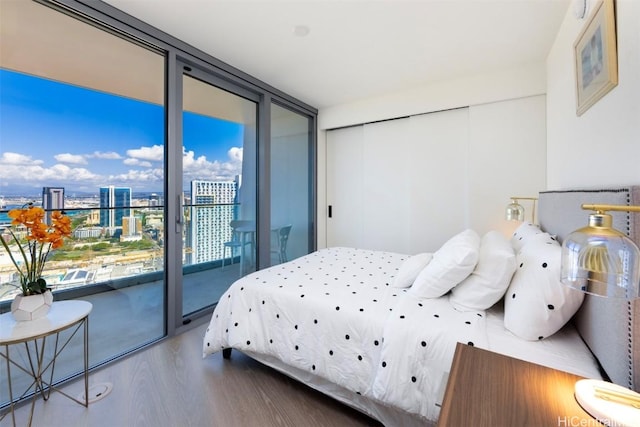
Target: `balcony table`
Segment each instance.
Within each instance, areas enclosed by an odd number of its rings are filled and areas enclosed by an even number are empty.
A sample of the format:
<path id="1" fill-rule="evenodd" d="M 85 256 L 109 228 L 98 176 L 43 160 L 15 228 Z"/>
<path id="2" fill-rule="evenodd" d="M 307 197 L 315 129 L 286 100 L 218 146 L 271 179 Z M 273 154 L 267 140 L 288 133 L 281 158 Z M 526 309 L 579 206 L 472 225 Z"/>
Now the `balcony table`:
<path id="1" fill-rule="evenodd" d="M 255 254 L 256 228 L 255 222 L 251 221 L 250 224 L 241 225 L 234 228 L 234 232 L 237 232 L 240 236 L 240 248 L 241 252 L 240 265 L 240 276 L 244 275 L 245 269 L 245 251 L 244 246 L 248 244 L 250 245 L 250 265 L 255 265 L 254 254 Z M 271 232 L 276 233 L 280 230 L 281 226 L 271 226 Z"/>
<path id="2" fill-rule="evenodd" d="M 252 224 L 241 225 L 235 228 L 234 227 L 234 232 L 239 233 L 241 245 L 240 246 L 241 253 L 240 256 L 240 276 L 244 275 L 245 265 L 245 245 L 248 244 L 250 245 L 250 249 L 251 265 L 254 265 L 255 239 L 256 227 L 254 222 L 250 223 Z"/>
<path id="3" fill-rule="evenodd" d="M 36 397 L 40 394 L 46 402 L 49 397 L 52 389 L 87 408 L 89 402 L 88 385 L 88 316 L 92 309 L 92 304 L 86 301 L 72 300 L 54 302 L 46 316 L 32 321 L 16 321 L 10 312 L 0 315 L 0 345 L 3 349 L 0 353 L 0 357 L 6 360 L 7 377 L 10 401 L 10 410 L 14 427 L 15 421 L 14 404 L 26 397 L 29 391 L 33 388 L 33 397 L 29 419 L 29 425 L 31 425 Z M 84 380 L 84 402 L 70 396 L 52 384 L 56 359 L 75 335 L 83 326 Z M 12 365 L 31 376 L 33 380 L 27 389 L 18 397 L 14 398 L 11 376 L 11 369 Z M 24 344 L 27 357 L 26 361 L 10 354 L 10 346 L 17 346 Z M 50 361 L 45 360 L 44 356 L 47 339 L 55 335 L 53 355 Z M 72 327 L 76 327 L 69 337 L 61 345 L 59 333 Z M 0 417 L 0 421 L 8 414 L 4 413 Z"/>

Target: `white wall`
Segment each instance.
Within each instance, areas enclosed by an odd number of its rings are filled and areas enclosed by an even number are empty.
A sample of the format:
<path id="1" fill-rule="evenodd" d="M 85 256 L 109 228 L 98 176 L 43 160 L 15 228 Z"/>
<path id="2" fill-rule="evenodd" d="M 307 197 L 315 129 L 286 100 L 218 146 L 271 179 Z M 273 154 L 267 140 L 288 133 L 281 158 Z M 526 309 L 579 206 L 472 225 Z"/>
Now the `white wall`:
<path id="1" fill-rule="evenodd" d="M 321 109 L 318 114 L 318 128 L 323 130 L 432 112 L 536 95 L 544 94 L 546 89 L 545 63 L 536 63 L 516 68 L 497 71 L 493 73 L 475 75 L 470 77 L 447 80 L 435 83 L 360 101 Z"/>
<path id="2" fill-rule="evenodd" d="M 548 147 L 547 170 L 547 185 L 549 189 L 557 189 L 579 187 L 583 188 L 640 184 L 640 0 L 616 0 L 619 84 L 582 115 L 577 118 L 575 99 L 575 73 L 573 44 L 586 22 L 573 17 L 573 8 L 569 8 L 547 60 L 547 141 Z"/>
<path id="3" fill-rule="evenodd" d="M 511 235 L 517 223 L 504 220 L 504 211 L 510 196 L 536 197 L 538 192 L 546 188 L 546 152 L 545 95 L 497 102 L 470 107 L 469 162 L 468 172 L 469 178 L 470 224 L 473 229 L 479 232 L 498 230 L 507 235 Z M 522 201 L 526 219 L 530 221 L 532 210 L 532 202 Z"/>

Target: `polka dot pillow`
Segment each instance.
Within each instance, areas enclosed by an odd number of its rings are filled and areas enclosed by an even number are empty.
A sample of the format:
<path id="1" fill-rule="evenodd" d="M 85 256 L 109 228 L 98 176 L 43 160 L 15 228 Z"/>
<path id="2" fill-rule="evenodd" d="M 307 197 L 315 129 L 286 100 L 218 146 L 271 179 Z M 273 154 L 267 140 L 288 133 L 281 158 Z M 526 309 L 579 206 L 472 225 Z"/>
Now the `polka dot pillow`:
<path id="1" fill-rule="evenodd" d="M 560 278 L 561 247 L 552 236 L 546 235 L 531 239 L 524 245 L 516 256 L 516 270 L 505 296 L 505 306 L 504 323 L 506 328 L 519 337 L 528 340 L 540 340 L 552 335 L 563 327 L 571 318 L 579 308 L 585 295 L 562 284 Z"/>
<path id="2" fill-rule="evenodd" d="M 451 238 L 434 253 L 432 259 L 416 278 L 409 292 L 420 298 L 437 298 L 447 293 L 455 286 L 471 274 L 477 263 L 479 255 L 480 238 L 475 231 L 468 229 Z"/>
<path id="3" fill-rule="evenodd" d="M 434 255 L 431 253 L 422 253 L 411 256 L 402 263 L 397 275 L 393 282 L 392 286 L 398 288 L 407 288 L 412 285 L 418 275 L 431 260 Z"/>
<path id="4" fill-rule="evenodd" d="M 511 244 L 514 250 L 518 253 L 526 244 L 526 243 L 536 236 L 541 235 L 549 236 L 548 233 L 543 232 L 539 227 L 540 226 L 530 223 L 524 222 L 516 229 L 511 238 Z"/>

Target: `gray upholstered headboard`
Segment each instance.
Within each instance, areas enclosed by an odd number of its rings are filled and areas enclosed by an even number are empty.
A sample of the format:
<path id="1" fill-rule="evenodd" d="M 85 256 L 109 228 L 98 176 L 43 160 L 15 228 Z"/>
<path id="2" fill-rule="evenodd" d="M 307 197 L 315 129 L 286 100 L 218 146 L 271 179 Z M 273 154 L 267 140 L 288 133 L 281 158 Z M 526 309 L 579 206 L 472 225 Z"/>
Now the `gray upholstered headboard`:
<path id="1" fill-rule="evenodd" d="M 574 318 L 574 322 L 583 338 L 600 363 L 612 382 L 640 391 L 640 299 L 633 301 L 618 300 L 587 295 L 582 306 Z M 597 204 L 640 205 L 640 185 L 614 189 L 545 191 L 539 194 L 539 221 L 542 229 L 552 234 L 556 234 L 561 242 L 572 231 L 587 225 L 589 212 L 581 209 L 582 203 Z M 640 215 L 626 212 L 609 212 L 613 217 L 614 227 L 628 236 L 640 246 Z"/>

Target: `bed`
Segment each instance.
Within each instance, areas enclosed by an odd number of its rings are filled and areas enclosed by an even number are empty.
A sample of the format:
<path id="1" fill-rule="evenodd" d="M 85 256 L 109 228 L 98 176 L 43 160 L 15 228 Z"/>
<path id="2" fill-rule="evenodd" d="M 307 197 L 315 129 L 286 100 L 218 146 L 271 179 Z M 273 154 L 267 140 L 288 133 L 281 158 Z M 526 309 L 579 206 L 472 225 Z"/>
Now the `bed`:
<path id="1" fill-rule="evenodd" d="M 227 359 L 234 348 L 388 425 L 429 425 L 437 422 L 456 342 L 461 342 L 591 378 L 609 378 L 615 382 L 638 391 L 640 350 L 636 336 L 640 325 L 639 304 L 591 297 L 558 285 L 559 265 L 554 265 L 562 237 L 585 224 L 588 214 L 580 209 L 580 203 L 637 204 L 640 200 L 639 186 L 608 190 L 574 190 L 542 192 L 539 199 L 539 227 L 523 224 L 509 240 L 492 231 L 482 236 L 465 229 L 432 254 L 411 255 L 351 248 L 324 248 L 301 258 L 250 274 L 234 283 L 219 301 L 203 339 L 204 357 L 221 351 Z M 638 242 L 640 223 L 628 213 L 614 213 L 614 225 Z"/>

